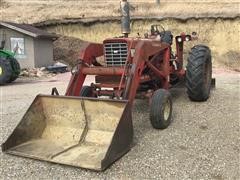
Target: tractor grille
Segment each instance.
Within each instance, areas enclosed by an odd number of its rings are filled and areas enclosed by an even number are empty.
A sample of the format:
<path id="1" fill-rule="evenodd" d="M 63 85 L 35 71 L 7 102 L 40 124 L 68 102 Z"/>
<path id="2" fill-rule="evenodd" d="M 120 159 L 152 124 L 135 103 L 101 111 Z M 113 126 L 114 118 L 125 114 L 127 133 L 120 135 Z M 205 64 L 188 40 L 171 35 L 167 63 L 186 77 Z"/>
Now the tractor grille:
<path id="1" fill-rule="evenodd" d="M 105 51 L 105 58 L 107 66 L 124 66 L 125 63 L 127 59 L 128 51 L 127 43 L 105 43 L 104 47 Z"/>

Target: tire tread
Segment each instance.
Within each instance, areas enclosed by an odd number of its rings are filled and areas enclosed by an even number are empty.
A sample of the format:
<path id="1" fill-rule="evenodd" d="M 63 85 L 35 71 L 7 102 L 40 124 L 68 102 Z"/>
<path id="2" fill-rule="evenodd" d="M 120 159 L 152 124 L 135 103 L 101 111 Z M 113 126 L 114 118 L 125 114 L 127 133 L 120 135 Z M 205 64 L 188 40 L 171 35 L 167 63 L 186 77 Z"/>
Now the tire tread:
<path id="1" fill-rule="evenodd" d="M 188 60 L 186 75 L 186 81 L 187 93 L 190 99 L 194 101 L 204 101 L 208 99 L 210 91 L 209 90 L 205 88 L 204 79 L 205 64 L 207 63 L 211 63 L 211 52 L 209 48 L 207 46 L 203 45 L 195 45 L 191 50 Z"/>

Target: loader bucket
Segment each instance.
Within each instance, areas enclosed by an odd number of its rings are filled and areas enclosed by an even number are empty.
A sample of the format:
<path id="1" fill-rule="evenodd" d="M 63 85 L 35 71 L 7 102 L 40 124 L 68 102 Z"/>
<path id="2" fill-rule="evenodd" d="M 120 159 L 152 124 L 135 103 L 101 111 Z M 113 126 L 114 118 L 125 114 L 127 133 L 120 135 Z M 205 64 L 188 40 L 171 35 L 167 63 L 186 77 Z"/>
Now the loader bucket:
<path id="1" fill-rule="evenodd" d="M 11 154 L 62 164 L 96 170 L 104 170 L 115 161 L 129 151 L 133 135 L 133 131 L 131 113 L 131 108 L 127 101 L 118 101 L 78 97 L 38 95 L 33 102 L 13 132 L 2 146 L 2 151 Z"/>

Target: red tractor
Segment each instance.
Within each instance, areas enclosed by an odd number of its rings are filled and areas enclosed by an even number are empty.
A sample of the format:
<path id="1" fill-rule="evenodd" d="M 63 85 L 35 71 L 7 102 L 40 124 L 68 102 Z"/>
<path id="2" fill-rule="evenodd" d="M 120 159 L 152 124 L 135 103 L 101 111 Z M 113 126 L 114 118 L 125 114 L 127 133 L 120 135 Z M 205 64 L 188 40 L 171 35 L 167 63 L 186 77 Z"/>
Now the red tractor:
<path id="1" fill-rule="evenodd" d="M 130 150 L 133 137 L 132 114 L 132 107 L 135 98 L 141 98 L 146 97 L 150 99 L 150 120 L 153 127 L 157 129 L 164 129 L 168 127 L 171 122 L 172 116 L 172 99 L 168 89 L 176 87 L 180 83 L 185 81 L 189 98 L 194 101 L 205 101 L 209 98 L 212 78 L 212 72 L 211 51 L 207 46 L 201 45 L 194 46 L 189 54 L 186 70 L 183 66 L 183 48 L 184 42 L 196 39 L 196 34 L 190 35 L 184 33 L 173 38 L 172 33 L 164 30 L 161 26 L 155 25 L 151 26 L 151 33 L 145 34 L 145 38 L 137 37 L 128 37 L 129 29 L 129 19 L 126 15 L 123 22 L 124 36 L 117 38 L 106 39 L 102 44 L 92 43 L 86 44 L 80 54 L 79 62 L 72 74 L 65 96 L 59 96 L 55 88 L 51 96 L 47 95 L 38 95 L 13 132 L 2 146 L 2 151 L 12 154 L 63 164 L 96 170 L 103 170 Z M 95 75 L 95 81 L 89 86 L 83 86 L 85 80 L 87 75 Z M 176 54 L 173 53 L 172 44 L 174 39 L 176 44 Z"/>
<path id="2" fill-rule="evenodd" d="M 187 93 L 190 99 L 194 101 L 205 101 L 209 98 L 212 76 L 211 50 L 206 46 L 202 45 L 195 45 L 189 54 L 186 70 L 183 66 L 183 48 L 184 42 L 196 39 L 196 35 L 187 35 L 184 33 L 175 37 L 176 47 L 176 54 L 173 54 L 172 47 L 173 36 L 171 32 L 163 30 L 159 32 L 159 25 L 152 25 L 150 35 L 145 34 L 145 38 L 135 38 L 123 37 L 110 39 L 106 39 L 102 44 L 95 44 L 93 43 L 87 44 L 80 54 L 80 59 L 77 67 L 77 71 L 73 73 L 66 94 L 68 96 L 78 96 L 98 98 L 104 96 L 108 96 L 112 99 L 128 100 L 132 106 L 135 97 L 146 97 L 150 98 L 150 120 L 154 128 L 160 129 L 164 129 L 170 124 L 172 115 L 172 101 L 171 96 L 168 90 L 173 87 L 186 80 Z M 88 86 L 82 86 L 87 75 L 95 75 L 95 82 Z M 104 56 L 105 63 L 101 63 L 97 60 Z"/>

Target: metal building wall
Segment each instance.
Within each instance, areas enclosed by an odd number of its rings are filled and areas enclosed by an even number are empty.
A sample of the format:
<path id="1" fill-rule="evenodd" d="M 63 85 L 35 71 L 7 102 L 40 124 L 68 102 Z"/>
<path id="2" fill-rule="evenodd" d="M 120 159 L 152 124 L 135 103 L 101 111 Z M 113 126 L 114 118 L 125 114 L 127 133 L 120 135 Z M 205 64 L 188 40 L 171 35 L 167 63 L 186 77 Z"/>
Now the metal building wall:
<path id="1" fill-rule="evenodd" d="M 45 67 L 53 64 L 53 41 L 49 39 L 34 39 L 34 55 L 35 67 Z"/>
<path id="2" fill-rule="evenodd" d="M 0 30 L 0 41 L 2 40 L 2 36 L 4 36 L 4 40 L 6 41 L 5 48 L 3 49 L 7 50 L 11 50 L 11 43 L 10 38 L 23 38 L 24 40 L 24 48 L 25 52 L 24 55 L 16 55 L 16 58 L 20 64 L 21 68 L 32 68 L 35 66 L 34 59 L 34 47 L 33 38 L 29 36 L 23 34 L 4 27 L 1 27 Z"/>

